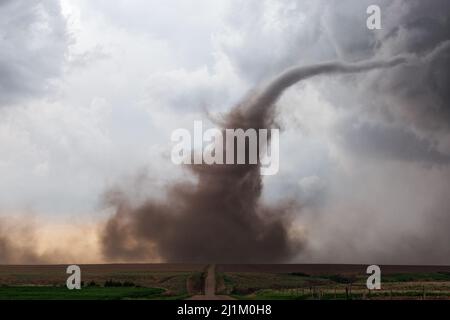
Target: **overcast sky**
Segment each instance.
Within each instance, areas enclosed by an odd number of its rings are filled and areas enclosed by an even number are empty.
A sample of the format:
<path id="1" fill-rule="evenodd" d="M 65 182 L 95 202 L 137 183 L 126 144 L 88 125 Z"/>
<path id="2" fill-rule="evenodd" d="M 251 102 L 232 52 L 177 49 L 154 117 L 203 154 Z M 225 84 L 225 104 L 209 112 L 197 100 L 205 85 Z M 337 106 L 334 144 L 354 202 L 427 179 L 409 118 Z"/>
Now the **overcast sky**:
<path id="1" fill-rule="evenodd" d="M 229 109 L 251 89 L 289 66 L 331 60 L 353 61 L 407 54 L 425 58 L 415 65 L 359 75 L 322 77 L 294 86 L 279 100 L 277 121 L 281 128 L 280 173 L 264 179 L 263 201 L 270 203 L 291 198 L 302 202 L 302 207 L 294 221 L 307 241 L 307 247 L 295 258 L 299 262 L 394 263 L 450 263 L 450 107 L 449 80 L 450 2 L 446 0 L 347 0 L 341 1 L 309 0 L 191 0 L 116 0 L 0 0 L 0 217 L 17 217 L 33 214 L 38 225 L 102 220 L 109 214 L 102 205 L 102 195 L 117 185 L 137 200 L 164 195 L 165 183 L 188 178 L 185 171 L 170 162 L 170 132 L 179 127 L 191 129 L 196 118 L 208 121 L 208 112 L 214 116 Z M 371 31 L 366 28 L 366 7 L 376 3 L 382 8 L 382 30 Z M 0 236 L 9 237 L 8 221 L 0 219 Z"/>

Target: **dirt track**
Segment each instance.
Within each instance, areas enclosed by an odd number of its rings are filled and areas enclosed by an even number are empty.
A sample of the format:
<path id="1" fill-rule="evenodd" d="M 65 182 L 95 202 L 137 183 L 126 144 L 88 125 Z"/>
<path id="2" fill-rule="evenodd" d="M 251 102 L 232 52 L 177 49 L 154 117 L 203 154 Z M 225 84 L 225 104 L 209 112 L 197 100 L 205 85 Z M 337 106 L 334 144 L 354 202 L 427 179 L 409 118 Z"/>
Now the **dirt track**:
<path id="1" fill-rule="evenodd" d="M 187 300 L 235 300 L 229 296 L 221 295 L 217 295 L 215 294 L 216 286 L 216 266 L 213 264 L 208 266 L 207 275 L 205 281 L 204 295 L 197 295 L 190 298 Z"/>

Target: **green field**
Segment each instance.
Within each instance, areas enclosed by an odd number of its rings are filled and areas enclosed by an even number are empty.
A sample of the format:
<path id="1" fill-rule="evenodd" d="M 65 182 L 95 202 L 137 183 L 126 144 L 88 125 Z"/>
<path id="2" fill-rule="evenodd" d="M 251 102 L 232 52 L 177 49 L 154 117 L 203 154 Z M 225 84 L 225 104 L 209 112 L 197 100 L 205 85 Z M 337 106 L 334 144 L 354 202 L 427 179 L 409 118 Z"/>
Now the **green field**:
<path id="1" fill-rule="evenodd" d="M 69 290 L 65 287 L 49 287 L 27 286 L 23 286 L 19 287 L 0 287 L 0 300 L 111 300 L 134 299 L 157 299 L 168 298 L 164 296 L 165 289 L 157 288 L 118 287 L 93 287 L 83 288 L 80 290 Z"/>
<path id="2" fill-rule="evenodd" d="M 219 265 L 216 269 L 216 294 L 244 300 L 324 300 L 335 299 L 342 300 L 365 299 L 450 299 L 450 267 L 440 266 L 384 266 L 381 278 L 381 290 L 369 291 L 366 286 L 366 266 L 358 265 Z M 58 299 L 67 300 L 89 300 L 160 299 L 164 300 L 183 299 L 204 294 L 205 276 L 208 265 L 163 264 L 159 265 L 139 264 L 127 265 L 82 265 L 82 290 L 68 290 L 65 285 L 67 277 L 66 266 L 61 265 L 31 266 L 0 266 L 0 300 L 21 300 L 25 299 L 52 300 Z"/>
<path id="3" fill-rule="evenodd" d="M 132 299 L 161 299 L 165 300 L 184 299 L 197 294 L 201 294 L 203 290 L 203 272 L 204 266 L 200 265 L 137 265 L 87 265 L 81 266 L 82 290 L 67 290 L 66 285 L 66 280 L 68 276 L 66 272 L 66 266 L 60 265 L 36 266 L 0 266 L 0 300 L 12 300 L 29 299 L 52 300 L 58 299 L 67 300 L 109 300 Z"/>
<path id="4" fill-rule="evenodd" d="M 363 299 L 450 299 L 450 273 L 443 272 L 429 273 L 402 273 L 385 275 L 382 279 L 382 290 L 370 291 L 366 288 L 366 276 L 360 275 L 351 275 L 329 274 L 311 276 L 300 273 L 288 273 L 284 274 L 270 273 L 238 272 L 217 273 L 217 280 L 221 294 L 228 294 L 237 299 L 250 300 L 296 300 Z"/>

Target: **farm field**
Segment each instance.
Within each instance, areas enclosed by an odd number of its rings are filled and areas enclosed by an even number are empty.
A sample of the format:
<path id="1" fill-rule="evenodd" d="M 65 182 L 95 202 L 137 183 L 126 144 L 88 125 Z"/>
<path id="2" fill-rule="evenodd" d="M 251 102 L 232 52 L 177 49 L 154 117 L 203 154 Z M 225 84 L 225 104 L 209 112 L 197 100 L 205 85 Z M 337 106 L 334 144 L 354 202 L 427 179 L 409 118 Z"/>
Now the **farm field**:
<path id="1" fill-rule="evenodd" d="M 60 286 L 19 286 L 17 287 L 0 287 L 0 299 L 3 300 L 111 300 L 134 299 L 157 299 L 170 298 L 170 296 L 164 296 L 164 289 L 158 288 L 121 287 L 88 287 L 81 290 L 68 290 L 67 288 Z"/>
<path id="2" fill-rule="evenodd" d="M 54 265 L 0 266 L 0 300 L 11 299 L 131 299 L 183 299 L 196 294 L 202 293 L 203 287 L 202 276 L 207 265 L 173 264 L 120 264 L 108 265 L 80 265 L 82 272 L 82 290 L 67 290 L 66 285 L 67 276 L 66 271 L 67 265 Z"/>
<path id="3" fill-rule="evenodd" d="M 450 299 L 450 267 L 446 266 L 381 266 L 382 274 L 381 280 L 382 284 L 381 290 L 369 291 L 366 286 L 366 266 L 360 265 L 217 265 L 217 284 L 219 294 L 227 294 L 237 299 L 269 299 L 293 300 L 324 299 Z"/>
<path id="4" fill-rule="evenodd" d="M 112 264 L 110 265 L 80 265 L 82 272 L 82 290 L 68 290 L 65 285 L 67 277 L 65 265 L 56 265 L 0 266 L 0 300 L 15 300 L 28 299 L 51 300 L 59 299 L 82 300 L 159 299 L 187 299 L 193 297 L 210 299 L 279 300 L 376 299 L 450 299 L 450 266 L 380 266 L 382 271 L 381 281 L 383 289 L 370 292 L 366 287 L 366 265 L 308 265 L 304 264 L 266 265 L 251 265 L 225 264 L 215 265 L 213 269 L 204 264 Z M 216 281 L 211 281 L 209 287 L 210 293 L 205 296 L 205 280 L 209 272 Z"/>

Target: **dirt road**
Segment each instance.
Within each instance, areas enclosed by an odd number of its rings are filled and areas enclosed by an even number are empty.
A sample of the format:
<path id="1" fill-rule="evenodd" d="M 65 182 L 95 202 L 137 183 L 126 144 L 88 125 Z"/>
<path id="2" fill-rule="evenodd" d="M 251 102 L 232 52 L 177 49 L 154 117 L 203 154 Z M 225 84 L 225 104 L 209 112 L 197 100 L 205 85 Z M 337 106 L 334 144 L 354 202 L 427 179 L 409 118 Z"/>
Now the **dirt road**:
<path id="1" fill-rule="evenodd" d="M 197 295 L 190 298 L 187 300 L 234 300 L 232 297 L 223 295 L 216 295 L 216 265 L 212 264 L 208 266 L 207 275 L 205 280 L 204 295 Z"/>

